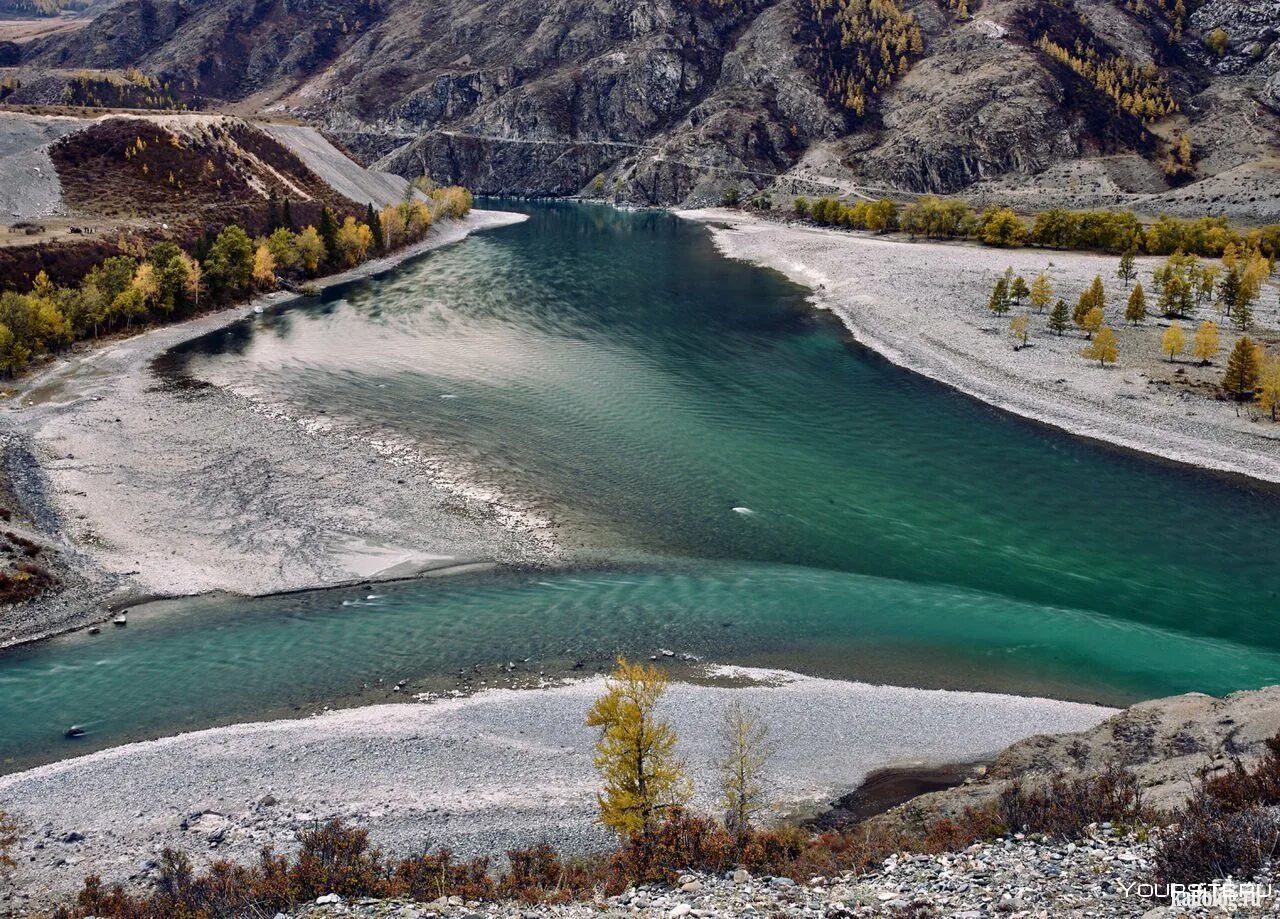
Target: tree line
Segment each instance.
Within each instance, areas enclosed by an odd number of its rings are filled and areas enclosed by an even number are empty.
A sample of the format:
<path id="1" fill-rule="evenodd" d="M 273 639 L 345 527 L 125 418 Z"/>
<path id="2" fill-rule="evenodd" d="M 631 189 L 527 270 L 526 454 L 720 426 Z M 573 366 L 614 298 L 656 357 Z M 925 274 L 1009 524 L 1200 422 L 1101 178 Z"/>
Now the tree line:
<path id="1" fill-rule="evenodd" d="M 255 239 L 234 223 L 199 238 L 189 252 L 167 239 L 147 247 L 138 241 L 122 240 L 123 251 L 92 266 L 76 284 L 56 286 L 45 271 L 38 272 L 29 290 L 0 293 L 0 369 L 10 376 L 25 369 L 33 358 L 63 350 L 76 341 L 99 337 L 140 323 L 165 322 L 188 317 L 205 307 L 226 305 L 256 294 L 354 266 L 371 257 L 422 239 L 436 219 L 465 217 L 473 205 L 469 191 L 458 187 L 430 188 L 428 202 L 412 197 L 376 212 L 370 203 L 363 217 L 340 216 L 325 206 L 317 224 L 294 230 L 289 199 L 279 203 L 273 194 L 268 202 L 268 233 Z"/>
<path id="2" fill-rule="evenodd" d="M 921 238 L 974 240 L 990 246 L 1009 248 L 1027 246 L 1071 250 L 1098 250 L 1119 254 L 1129 251 L 1139 254 L 1170 255 L 1180 252 L 1200 257 L 1220 258 L 1233 248 L 1238 252 L 1257 250 L 1269 259 L 1280 257 L 1280 223 L 1244 230 L 1235 228 L 1223 217 L 1181 218 L 1163 214 L 1146 226 L 1130 211 L 1103 210 L 1074 211 L 1058 208 L 1039 212 L 1029 222 L 1009 208 L 992 206 L 979 212 L 962 200 L 925 196 L 903 207 L 889 199 L 846 203 L 829 196 L 814 201 L 798 196 L 793 205 L 796 215 L 822 225 L 880 232 L 900 231 Z"/>

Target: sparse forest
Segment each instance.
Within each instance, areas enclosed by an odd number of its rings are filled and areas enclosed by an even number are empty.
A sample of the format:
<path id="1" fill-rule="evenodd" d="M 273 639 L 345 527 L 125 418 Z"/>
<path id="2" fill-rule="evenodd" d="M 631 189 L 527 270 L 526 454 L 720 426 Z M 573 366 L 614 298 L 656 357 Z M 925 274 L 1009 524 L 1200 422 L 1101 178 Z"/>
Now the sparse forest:
<path id="1" fill-rule="evenodd" d="M 830 102 L 856 119 L 865 116 L 872 98 L 908 71 L 912 59 L 923 51 L 923 40 L 919 24 L 913 14 L 904 12 L 894 0 L 800 0 L 800 23 L 796 36 L 808 68 L 813 73 Z"/>

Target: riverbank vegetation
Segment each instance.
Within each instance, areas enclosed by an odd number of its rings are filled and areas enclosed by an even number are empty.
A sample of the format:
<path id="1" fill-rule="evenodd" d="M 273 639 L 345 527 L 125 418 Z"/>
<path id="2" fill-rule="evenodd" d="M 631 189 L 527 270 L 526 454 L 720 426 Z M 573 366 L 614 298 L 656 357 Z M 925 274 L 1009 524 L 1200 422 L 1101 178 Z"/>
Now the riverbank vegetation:
<path id="1" fill-rule="evenodd" d="M 429 904 L 443 897 L 552 904 L 616 893 L 643 882 L 672 884 L 689 870 L 715 874 L 738 870 L 796 880 L 873 870 L 895 853 L 946 853 L 1018 832 L 1067 841 L 1087 836 L 1092 827 L 1105 822 L 1141 834 L 1165 822 L 1174 827 L 1156 830 L 1156 871 L 1161 882 L 1194 883 L 1227 876 L 1249 878 L 1272 857 L 1280 840 L 1280 823 L 1268 808 L 1280 803 L 1280 735 L 1252 769 L 1236 760 L 1227 771 L 1202 778 L 1185 808 L 1171 814 L 1157 815 L 1144 801 L 1141 783 L 1132 771 L 1116 764 L 1096 773 L 1050 774 L 1040 783 L 1014 779 L 985 802 L 949 816 L 937 816 L 919 826 L 873 818 L 846 830 L 814 832 L 791 823 L 761 828 L 753 819 L 764 805 L 768 760 L 767 732 L 737 705 L 728 708 L 720 740 L 721 804 L 731 816 L 724 822 L 691 812 L 684 804 L 683 765 L 675 754 L 675 735 L 658 713 L 667 678 L 658 668 L 620 662 L 588 720 L 601 731 L 595 759 L 601 772 L 600 817 L 620 838 L 615 850 L 592 856 L 566 858 L 546 843 L 509 851 L 499 864 L 484 856 L 465 860 L 443 847 L 394 860 L 371 844 L 366 830 L 334 820 L 302 831 L 298 853 L 290 858 L 266 848 L 255 865 L 218 861 L 199 874 L 185 854 L 167 849 L 160 858 L 154 887 L 137 894 L 88 876 L 75 902 L 57 910 L 56 919 L 93 916 L 144 919 L 178 916 L 199 919 L 236 915 L 274 915 L 323 896 L 405 898 Z"/>
<path id="2" fill-rule="evenodd" d="M 1198 256 L 1177 250 L 1153 270 L 1150 281 L 1158 314 L 1171 321 L 1159 338 L 1158 351 L 1172 364 L 1187 350 L 1188 337 L 1181 323 L 1206 308 L 1215 308 L 1222 324 L 1232 324 L 1240 334 L 1233 346 L 1219 383 L 1219 394 L 1236 402 L 1255 402 L 1275 420 L 1280 408 L 1280 355 L 1273 355 L 1247 334 L 1253 327 L 1255 309 L 1274 270 L 1273 262 L 1258 249 L 1244 252 L 1229 242 L 1219 264 L 1202 262 Z M 1114 330 L 1107 324 L 1108 292 L 1100 274 L 1081 292 L 1070 318 L 1089 343 L 1080 354 L 1104 367 L 1119 362 L 1119 344 Z M 1010 267 L 996 279 L 986 308 L 997 316 L 1005 316 L 1029 294 L 1031 308 L 1041 314 L 1055 287 L 1050 273 L 1042 272 L 1031 286 Z M 1144 325 L 1149 312 L 1144 286 L 1139 278 L 1132 247 L 1123 254 L 1115 274 L 1126 287 L 1133 286 L 1123 301 L 1123 321 L 1136 328 Z M 1205 317 L 1195 328 L 1190 354 L 1203 366 L 1208 366 L 1222 350 L 1220 322 Z M 1017 351 L 1029 344 L 1029 315 L 1014 315 L 1009 323 Z M 1046 329 L 1060 336 L 1068 329 L 1065 301 L 1060 299 L 1047 318 Z"/>
<path id="3" fill-rule="evenodd" d="M 295 229 L 290 201 L 269 200 L 268 234 L 253 239 L 240 225 L 229 223 L 215 233 L 205 233 L 186 249 L 167 239 L 148 245 L 139 240 L 125 240 L 121 254 L 109 256 L 88 269 L 76 284 L 55 285 L 43 270 L 26 290 L 8 290 L 0 294 L 0 370 L 11 376 L 26 369 L 32 360 L 61 351 L 78 342 L 147 324 L 188 319 L 203 309 L 226 306 L 278 288 L 294 289 L 307 280 L 352 267 L 420 240 L 436 220 L 461 218 L 471 210 L 472 198 L 464 188 L 433 188 L 425 201 L 414 197 L 376 212 L 370 204 L 363 215 L 341 215 L 323 206 L 317 224 Z"/>
<path id="4" fill-rule="evenodd" d="M 988 246 L 1008 248 L 1026 246 L 1055 249 L 1169 256 L 1179 252 L 1204 258 L 1222 258 L 1232 253 L 1257 252 L 1268 259 L 1280 258 L 1280 223 L 1248 229 L 1233 228 L 1224 217 L 1208 217 L 1189 219 L 1163 215 L 1147 225 L 1130 211 L 1049 209 L 1028 219 L 1008 208 L 989 207 L 979 212 L 963 201 L 926 196 L 904 206 L 889 199 L 863 200 L 848 204 L 829 196 L 815 201 L 798 196 L 793 205 L 795 215 L 820 225 L 882 233 L 899 231 L 915 238 L 975 241 Z"/>

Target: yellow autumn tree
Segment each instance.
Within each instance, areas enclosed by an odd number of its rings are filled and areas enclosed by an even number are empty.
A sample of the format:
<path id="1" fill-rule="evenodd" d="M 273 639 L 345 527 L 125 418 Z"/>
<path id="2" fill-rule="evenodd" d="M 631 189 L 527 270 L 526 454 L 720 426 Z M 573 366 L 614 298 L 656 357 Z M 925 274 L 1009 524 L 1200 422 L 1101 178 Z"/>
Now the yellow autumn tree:
<path id="1" fill-rule="evenodd" d="M 622 837 L 647 830 L 670 808 L 681 805 L 689 796 L 683 765 L 675 750 L 676 734 L 669 724 L 659 719 L 656 713 L 656 705 L 668 688 L 669 678 L 657 667 L 629 662 L 620 656 L 603 694 L 593 705 L 587 715 L 586 725 L 601 729 L 594 762 L 603 780 L 603 790 L 598 794 L 601 822 Z"/>
<path id="2" fill-rule="evenodd" d="M 1092 360 L 1097 359 L 1104 368 L 1106 364 L 1116 362 L 1118 358 L 1118 345 L 1114 331 L 1110 328 L 1104 326 L 1098 330 L 1095 336 L 1090 343 L 1082 352 L 1082 356 Z"/>
<path id="3" fill-rule="evenodd" d="M 257 246 L 254 257 L 253 272 L 253 278 L 256 284 L 263 288 L 271 288 L 275 286 L 276 280 L 275 276 L 276 264 L 275 258 L 267 243 L 263 242 Z"/>
<path id="4" fill-rule="evenodd" d="M 1268 354 L 1264 354 L 1261 364 L 1257 385 L 1257 398 L 1263 411 L 1270 414 L 1272 421 L 1276 421 L 1278 412 L 1280 412 L 1280 357 Z"/>
<path id="5" fill-rule="evenodd" d="M 1105 320 L 1104 310 L 1099 307 L 1093 307 L 1083 318 L 1081 322 L 1081 327 L 1086 333 L 1087 337 L 1091 337 L 1101 329 Z"/>
<path id="6" fill-rule="evenodd" d="M 1012 319 L 1010 325 L 1010 331 L 1015 343 L 1015 350 L 1025 347 L 1028 343 L 1029 323 L 1028 317 L 1024 315 L 1019 315 Z"/>
<path id="7" fill-rule="evenodd" d="M 363 261 L 373 244 L 373 238 L 372 231 L 369 226 L 348 215 L 337 232 L 336 243 L 338 252 L 344 263 L 348 266 L 353 266 Z"/>
<path id="8" fill-rule="evenodd" d="M 1161 351 L 1169 355 L 1170 362 L 1174 361 L 1177 355 L 1184 351 L 1186 346 L 1186 338 L 1179 322 L 1175 321 L 1169 327 L 1162 336 Z"/>
<path id="9" fill-rule="evenodd" d="M 1198 327 L 1194 337 L 1192 351 L 1194 356 L 1204 364 L 1208 365 L 1220 350 L 1220 336 L 1218 326 L 1212 320 L 1206 320 Z"/>
<path id="10" fill-rule="evenodd" d="M 1037 313 L 1043 313 L 1048 307 L 1052 300 L 1052 286 L 1051 281 L 1047 273 L 1041 273 L 1032 283 L 1030 289 L 1030 304 Z"/>
<path id="11" fill-rule="evenodd" d="M 309 275 L 314 275 L 327 256 L 326 247 L 318 232 L 314 226 L 308 226 L 295 238 L 294 245 L 299 263 Z"/>

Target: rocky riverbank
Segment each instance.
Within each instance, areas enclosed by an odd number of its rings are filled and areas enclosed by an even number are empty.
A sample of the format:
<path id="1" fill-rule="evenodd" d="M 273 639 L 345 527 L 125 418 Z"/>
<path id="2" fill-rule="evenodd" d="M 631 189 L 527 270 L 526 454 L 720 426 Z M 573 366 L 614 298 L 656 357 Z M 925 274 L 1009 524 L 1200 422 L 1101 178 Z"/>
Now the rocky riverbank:
<path id="1" fill-rule="evenodd" d="M 426 462 L 359 437 L 332 435 L 324 426 L 261 408 L 222 388 L 170 382 L 156 375 L 152 361 L 180 343 L 216 330 L 255 311 L 286 303 L 291 295 L 280 292 L 241 306 L 77 353 L 25 381 L 0 418 L 11 457 L 26 457 L 19 498 L 25 506 L 39 508 L 44 534 L 87 563 L 78 566 L 84 581 L 39 602 L 7 608 L 0 617 L 0 647 L 68 630 L 103 618 L 105 611 L 151 597 L 219 591 L 260 594 L 414 575 L 426 570 L 482 561 L 538 562 L 550 556 L 546 533 L 462 492 L 441 470 Z M 436 225 L 424 242 L 316 284 L 322 288 L 369 276 L 476 231 L 498 228 L 526 218 L 506 212 L 475 211 L 465 219 Z"/>
<path id="2" fill-rule="evenodd" d="M 935 855 L 904 855 L 888 858 L 879 869 L 859 875 L 848 873 L 833 878 L 815 877 L 802 884 L 782 877 L 754 877 L 742 870 L 719 876 L 692 873 L 680 877 L 677 886 L 645 885 L 590 902 L 531 907 L 527 904 L 466 902 L 457 897 L 424 904 L 399 901 L 359 900 L 347 902 L 333 895 L 290 914 L 291 919 L 433 919 L 505 919 L 627 917 L 642 919 L 724 919 L 731 917 L 821 917 L 825 919 L 981 919 L 1006 915 L 1012 919 L 1175 919 L 1226 916 L 1222 908 L 1176 908 L 1151 896 L 1153 834 L 1131 835 L 1105 824 L 1092 827 L 1086 838 L 1071 843 L 1019 835 L 972 846 L 960 852 Z M 1264 909 L 1234 911 L 1234 916 L 1275 915 L 1276 899 L 1266 898 Z M 1273 881 L 1269 873 L 1256 879 L 1263 889 Z"/>
<path id="3" fill-rule="evenodd" d="M 1159 340 L 1169 321 L 1152 317 L 1138 328 L 1123 323 L 1125 287 L 1116 278 L 1117 258 L 1092 254 L 1035 249 L 1002 250 L 961 243 L 934 243 L 824 229 L 796 223 L 782 223 L 731 209 L 683 211 L 680 216 L 709 223 L 717 245 L 724 254 L 775 269 L 814 291 L 814 302 L 838 316 L 856 340 L 890 360 L 1006 411 L 1110 444 L 1179 462 L 1280 483 L 1280 426 L 1211 397 L 1237 333 L 1223 322 L 1221 352 L 1208 367 L 1185 359 L 1171 363 L 1161 354 Z M 1029 347 L 1015 349 L 1008 318 L 994 317 L 986 307 L 993 284 L 1008 266 L 1030 282 L 1043 271 L 1051 277 L 1055 296 L 1073 305 L 1095 276 L 1101 276 L 1109 292 L 1106 321 L 1117 332 L 1119 363 L 1106 369 L 1081 357 L 1086 338 L 1075 329 L 1060 337 L 1046 329 L 1047 316 L 1031 314 Z M 1276 283 L 1271 283 L 1255 313 L 1255 338 L 1273 340 L 1280 323 Z M 1138 259 L 1139 278 L 1152 296 L 1151 273 L 1162 260 Z M 1212 309 L 1183 323 L 1189 342 L 1196 321 L 1221 318 Z"/>
<path id="4" fill-rule="evenodd" d="M 590 758 L 596 734 L 585 725 L 585 714 L 602 687 L 598 678 L 539 690 L 497 690 L 415 704 L 390 704 L 326 713 L 313 718 L 231 726 L 119 747 L 0 778 L 0 808 L 16 815 L 25 829 L 8 901 L 0 893 L 0 913 L 72 893 L 91 870 L 110 881 L 143 884 L 153 877 L 156 856 L 165 845 L 187 851 L 199 865 L 215 858 L 253 860 L 264 844 L 292 852 L 300 832 L 334 816 L 370 830 L 373 840 L 389 852 L 408 854 L 430 840 L 469 858 L 548 840 L 569 856 L 608 849 L 612 837 L 598 824 L 595 794 L 598 778 Z M 719 685 L 673 684 L 660 709 L 677 731 L 700 811 L 715 810 L 717 737 L 725 704 L 737 698 L 769 726 L 776 749 L 768 777 L 774 818 L 815 809 L 858 786 L 869 772 L 889 765 L 974 761 L 1032 734 L 1089 729 L 1115 710 L 1082 704 L 981 693 L 908 689 L 811 678 L 781 672 L 715 668 L 706 675 Z"/>

